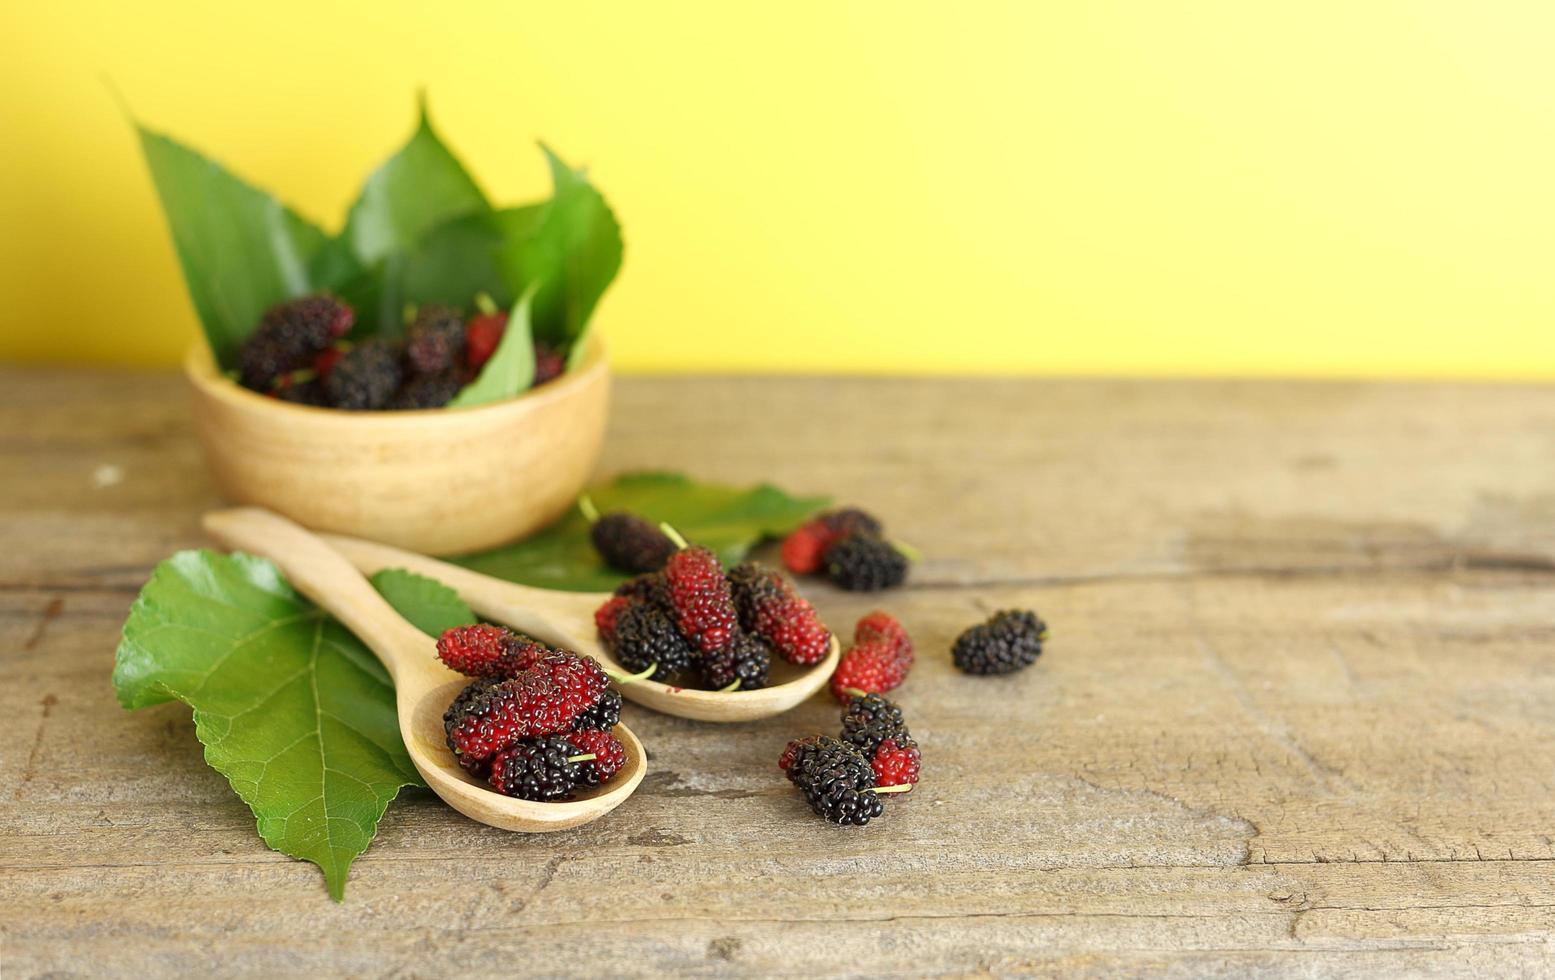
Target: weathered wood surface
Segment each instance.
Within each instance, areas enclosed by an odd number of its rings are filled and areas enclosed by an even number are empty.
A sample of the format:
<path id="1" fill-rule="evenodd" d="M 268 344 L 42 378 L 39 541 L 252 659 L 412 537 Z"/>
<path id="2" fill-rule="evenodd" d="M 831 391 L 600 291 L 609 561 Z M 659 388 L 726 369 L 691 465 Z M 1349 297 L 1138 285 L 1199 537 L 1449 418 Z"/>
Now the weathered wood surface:
<path id="1" fill-rule="evenodd" d="M 880 601 L 907 621 L 923 653 L 900 697 L 926 750 L 926 782 L 865 831 L 828 828 L 809 816 L 772 763 L 787 736 L 835 726 L 836 710 L 820 697 L 772 721 L 719 728 L 627 708 L 653 760 L 643 789 L 607 819 L 573 832 L 524 838 L 472 824 L 423 794 L 396 802 L 338 906 L 327 899 L 317 870 L 266 850 L 246 809 L 203 761 L 184 707 L 120 712 L 107 680 L 120 622 L 152 564 L 177 548 L 203 544 L 196 518 L 217 502 L 197 454 L 179 382 L 168 375 L 0 370 L 0 927 L 0 970 L 7 978 L 63 974 L 635 975 L 842 974 L 1514 975 L 1555 973 L 1555 388 L 1482 386 L 1183 382 L 627 379 L 619 384 L 603 470 L 658 466 L 738 483 L 762 479 L 870 504 L 929 556 L 908 589 L 876 600 L 811 589 L 830 621 L 843 624 Z M 1053 626 L 1050 650 L 1034 669 L 1008 681 L 961 677 L 949 668 L 946 647 L 962 626 L 1008 604 L 1036 607 Z"/>

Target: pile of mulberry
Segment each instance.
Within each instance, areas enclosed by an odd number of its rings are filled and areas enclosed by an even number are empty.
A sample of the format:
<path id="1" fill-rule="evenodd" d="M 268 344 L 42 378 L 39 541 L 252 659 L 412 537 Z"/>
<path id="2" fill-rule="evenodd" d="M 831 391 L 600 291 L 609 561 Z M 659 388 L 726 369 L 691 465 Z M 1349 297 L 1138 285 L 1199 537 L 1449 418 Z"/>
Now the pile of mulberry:
<path id="1" fill-rule="evenodd" d="M 450 629 L 437 640 L 437 655 L 447 666 L 474 678 L 455 698 L 443 716 L 447 744 L 461 766 L 475 776 L 487 780 L 496 791 L 525 799 L 541 801 L 569 798 L 577 789 L 595 786 L 610 779 L 624 766 L 625 750 L 611 732 L 620 719 L 621 697 L 609 687 L 609 677 L 594 659 L 551 647 L 497 626 L 478 624 Z"/>
<path id="2" fill-rule="evenodd" d="M 882 611 L 875 611 L 861 619 L 856 626 L 853 646 L 844 654 L 830 681 L 830 688 L 838 701 L 846 701 L 853 692 L 880 693 L 894 689 L 904 681 L 914 661 L 913 643 L 905 630 L 896 620 Z"/>
<path id="3" fill-rule="evenodd" d="M 777 763 L 792 783 L 802 791 L 813 811 L 832 823 L 862 825 L 883 814 L 883 795 L 910 792 L 918 781 L 922 757 L 897 705 L 877 695 L 858 695 L 844 709 L 842 739 L 816 734 L 789 741 Z"/>
<path id="4" fill-rule="evenodd" d="M 243 385 L 257 391 L 269 392 L 283 385 L 291 374 L 312 368 L 316 358 L 349 331 L 354 322 L 354 313 L 348 305 L 330 295 L 315 295 L 287 301 L 272 307 L 263 314 L 260 322 L 238 349 L 239 378 Z"/>
<path id="5" fill-rule="evenodd" d="M 625 582 L 594 614 L 601 640 L 627 671 L 667 682 L 713 690 L 754 690 L 768 685 L 774 652 L 802 666 L 819 662 L 830 648 L 831 636 L 812 609 L 780 575 L 754 563 L 744 563 L 726 574 L 715 554 L 703 548 L 682 547 L 670 557 L 663 571 L 641 574 Z"/>
<path id="6" fill-rule="evenodd" d="M 1002 675 L 1020 670 L 1034 663 L 1041 653 L 1048 634 L 1046 625 L 1033 611 L 1007 610 L 997 613 L 984 623 L 967 629 L 955 641 L 952 651 L 953 663 L 963 672 L 975 675 Z"/>
<path id="7" fill-rule="evenodd" d="M 905 580 L 909 566 L 908 551 L 905 546 L 888 538 L 880 521 L 869 513 L 857 508 L 843 508 L 818 515 L 788 535 L 782 546 L 783 563 L 796 574 L 825 573 L 835 585 L 850 591 L 873 591 L 900 586 Z"/>

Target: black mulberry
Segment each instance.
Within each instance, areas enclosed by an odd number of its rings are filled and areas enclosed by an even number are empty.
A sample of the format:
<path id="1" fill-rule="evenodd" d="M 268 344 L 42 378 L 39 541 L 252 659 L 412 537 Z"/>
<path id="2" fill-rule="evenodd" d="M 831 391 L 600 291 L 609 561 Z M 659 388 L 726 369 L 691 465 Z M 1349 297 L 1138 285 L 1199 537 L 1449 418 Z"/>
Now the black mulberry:
<path id="1" fill-rule="evenodd" d="M 415 377 L 403 384 L 395 393 L 387 407 L 394 410 L 415 410 L 445 407 L 460 391 L 466 383 L 457 371 L 450 370 L 440 373 Z"/>
<path id="2" fill-rule="evenodd" d="M 790 768 L 790 777 L 803 793 L 814 812 L 831 823 L 863 826 L 883 813 L 883 802 L 875 791 L 876 777 L 868 759 L 851 746 L 827 739 L 825 743 L 801 754 Z"/>
<path id="3" fill-rule="evenodd" d="M 825 551 L 824 561 L 830 581 L 842 588 L 851 591 L 874 591 L 899 586 L 907 578 L 908 558 L 889 542 L 879 537 L 867 534 L 855 533 L 842 538 Z"/>
<path id="4" fill-rule="evenodd" d="M 536 739 L 525 739 L 500 752 L 492 759 L 490 782 L 497 791 L 509 796 L 532 801 L 551 801 L 570 797 L 583 779 L 582 763 L 569 760 L 579 752 L 565 737 L 546 737 Z"/>
<path id="5" fill-rule="evenodd" d="M 618 724 L 622 707 L 622 696 L 614 689 L 606 690 L 597 703 L 578 717 L 572 726 L 574 731 L 596 729 L 608 732 Z"/>
<path id="6" fill-rule="evenodd" d="M 706 687 L 712 690 L 723 690 L 738 681 L 737 690 L 756 690 L 766 686 L 771 666 L 771 649 L 758 636 L 737 629 L 721 650 L 703 654 L 701 668 Z"/>
<path id="7" fill-rule="evenodd" d="M 642 517 L 626 512 L 613 512 L 600 517 L 591 527 L 590 538 L 595 548 L 608 564 L 621 571 L 632 573 L 649 573 L 661 570 L 669 558 L 676 550 L 676 545 L 662 530 Z"/>
<path id="8" fill-rule="evenodd" d="M 438 304 L 426 304 L 421 307 L 407 332 L 406 347 L 406 359 L 413 373 L 420 375 L 435 375 L 450 371 L 456 367 L 463 353 L 465 344 L 465 326 L 462 316 L 457 310 Z"/>
<path id="9" fill-rule="evenodd" d="M 951 652 L 955 666 L 964 672 L 976 675 L 995 675 L 1011 673 L 1031 665 L 1042 652 L 1042 645 L 1047 636 L 1047 627 L 1033 611 L 1009 610 L 998 612 L 985 623 L 969 628 L 958 637 Z"/>
<path id="10" fill-rule="evenodd" d="M 851 744 L 867 757 L 872 757 L 881 743 L 889 739 L 905 742 L 910 736 L 902 711 L 895 703 L 876 693 L 850 697 L 842 717 L 842 739 Z"/>
<path id="11" fill-rule="evenodd" d="M 612 653 L 628 672 L 637 674 L 657 664 L 652 679 L 662 679 L 688 666 L 693 658 L 693 649 L 680 634 L 664 609 L 653 602 L 635 601 L 617 615 Z"/>
<path id="12" fill-rule="evenodd" d="M 326 388 L 331 404 L 337 408 L 351 410 L 373 410 L 386 408 L 404 378 L 398 351 L 383 341 L 367 341 L 345 353 L 331 371 L 326 382 Z"/>
<path id="13" fill-rule="evenodd" d="M 281 376 L 311 366 L 314 357 L 348 332 L 354 322 L 354 313 L 349 306 L 329 295 L 315 295 L 283 302 L 266 311 L 259 324 L 242 344 L 238 352 L 239 378 L 244 386 L 261 391 L 268 391 Z"/>

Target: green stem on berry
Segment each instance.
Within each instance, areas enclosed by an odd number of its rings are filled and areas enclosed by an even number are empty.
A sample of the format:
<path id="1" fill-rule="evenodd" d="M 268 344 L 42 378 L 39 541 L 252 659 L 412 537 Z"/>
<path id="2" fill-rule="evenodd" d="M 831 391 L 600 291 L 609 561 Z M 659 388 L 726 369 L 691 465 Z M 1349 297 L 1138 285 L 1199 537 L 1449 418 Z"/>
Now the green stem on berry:
<path id="1" fill-rule="evenodd" d="M 867 696 L 869 692 L 864 691 L 860 689 L 851 687 L 841 689 L 851 697 L 863 697 Z"/>
<path id="2" fill-rule="evenodd" d="M 271 385 L 271 391 L 278 391 L 311 381 L 317 378 L 318 374 L 314 368 L 303 368 L 277 377 Z"/>
<path id="3" fill-rule="evenodd" d="M 913 789 L 915 784 L 909 783 L 890 786 L 872 788 L 867 791 L 879 794 L 892 794 L 909 792 Z"/>
<path id="4" fill-rule="evenodd" d="M 593 761 L 597 759 L 596 753 L 588 753 L 575 756 L 568 757 L 566 761 L 570 763 L 575 763 L 589 761 Z"/>
<path id="5" fill-rule="evenodd" d="M 898 540 L 891 540 L 892 547 L 908 559 L 910 562 L 917 563 L 922 561 L 923 556 L 920 550 L 904 541 Z"/>
<path id="6" fill-rule="evenodd" d="M 580 510 L 590 525 L 597 523 L 601 516 L 599 511 L 591 499 L 589 495 L 585 494 L 580 496 L 578 504 Z"/>
<path id="7" fill-rule="evenodd" d="M 474 305 L 481 314 L 486 315 L 490 315 L 497 312 L 498 308 L 490 295 L 484 291 L 476 294 L 474 298 Z"/>
<path id="8" fill-rule="evenodd" d="M 679 550 L 683 550 L 689 547 L 687 540 L 672 526 L 662 521 L 659 525 L 660 530 L 674 543 Z"/>
<path id="9" fill-rule="evenodd" d="M 656 662 L 643 670 L 635 674 L 629 674 L 618 672 L 602 666 L 601 668 L 612 681 L 619 685 L 628 684 L 647 679 L 659 668 Z"/>
<path id="10" fill-rule="evenodd" d="M 731 684 L 719 689 L 717 693 L 729 693 L 738 690 L 741 684 L 741 678 L 736 678 Z"/>

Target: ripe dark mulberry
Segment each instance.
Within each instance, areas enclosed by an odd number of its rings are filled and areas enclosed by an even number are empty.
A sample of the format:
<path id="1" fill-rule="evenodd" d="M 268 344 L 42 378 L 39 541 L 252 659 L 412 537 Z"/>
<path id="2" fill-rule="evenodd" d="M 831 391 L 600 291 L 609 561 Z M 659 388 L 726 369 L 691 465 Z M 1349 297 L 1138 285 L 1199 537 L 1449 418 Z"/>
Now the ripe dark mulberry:
<path id="1" fill-rule="evenodd" d="M 609 731 L 619 723 L 622 706 L 622 696 L 613 689 L 603 693 L 597 703 L 578 717 L 573 724 L 574 731 L 593 729 Z"/>
<path id="2" fill-rule="evenodd" d="M 703 655 L 701 666 L 704 682 L 708 689 L 721 690 L 739 682 L 736 690 L 755 690 L 765 687 L 769 677 L 771 661 L 770 649 L 760 638 L 743 631 L 737 632 L 721 650 Z"/>
<path id="3" fill-rule="evenodd" d="M 831 647 L 831 634 L 820 621 L 813 607 L 795 592 L 791 584 L 781 575 L 754 562 L 743 562 L 728 574 L 742 627 L 764 639 L 784 660 L 801 665 L 812 665 L 825 658 Z"/>
<path id="4" fill-rule="evenodd" d="M 382 341 L 369 341 L 358 345 L 343 355 L 330 373 L 325 386 L 331 405 L 337 408 L 349 410 L 378 410 L 387 406 L 401 383 L 403 375 L 399 353 L 395 348 Z"/>
<path id="5" fill-rule="evenodd" d="M 465 342 L 465 328 L 462 316 L 458 311 L 440 304 L 422 305 L 406 334 L 405 356 L 412 372 L 418 375 L 434 375 L 449 371 L 456 367 L 464 352 Z"/>
<path id="6" fill-rule="evenodd" d="M 624 767 L 626 759 L 625 748 L 616 736 L 607 730 L 581 730 L 569 734 L 565 737 L 575 748 L 574 756 L 592 754 L 597 758 L 580 762 L 582 776 L 579 785 L 594 786 L 607 782 Z"/>
<path id="7" fill-rule="evenodd" d="M 812 810 L 831 823 L 863 826 L 883 812 L 883 804 L 878 794 L 871 792 L 877 786 L 875 774 L 868 760 L 845 742 L 820 746 L 808 752 L 789 769 L 794 782 L 803 791 Z"/>
<path id="8" fill-rule="evenodd" d="M 815 574 L 825 568 L 824 556 L 827 549 L 846 534 L 863 533 L 879 537 L 883 535 L 883 528 L 879 521 L 871 515 L 857 508 L 843 508 L 821 514 L 808 521 L 785 538 L 781 550 L 782 563 L 795 574 Z"/>
<path id="9" fill-rule="evenodd" d="M 616 616 L 614 638 L 611 650 L 618 662 L 629 672 L 635 674 L 657 665 L 650 678 L 661 680 L 688 666 L 696 653 L 680 634 L 665 611 L 654 603 L 638 600 L 632 602 Z"/>
<path id="10" fill-rule="evenodd" d="M 907 739 L 910 735 L 900 706 L 878 694 L 872 693 L 850 697 L 845 706 L 842 718 L 842 739 L 852 745 L 867 757 L 873 755 L 880 744 L 888 739 Z"/>
<path id="11" fill-rule="evenodd" d="M 985 623 L 969 628 L 958 637 L 951 652 L 955 666 L 964 672 L 976 675 L 992 675 L 1007 674 L 1024 668 L 1035 662 L 1042 651 L 1043 642 L 1047 636 L 1047 626 L 1031 611 L 1008 610 L 998 612 Z"/>
<path id="12" fill-rule="evenodd" d="M 641 517 L 627 512 L 613 512 L 600 517 L 590 528 L 591 543 L 608 564 L 619 570 L 631 573 L 649 573 L 661 570 L 676 549 L 674 542 L 655 525 Z"/>
<path id="13" fill-rule="evenodd" d="M 672 554 L 664 569 L 670 605 L 674 612 L 675 624 L 682 634 L 705 654 L 723 649 L 738 628 L 738 619 L 729 584 L 717 557 L 705 547 L 689 547 Z"/>
<path id="14" fill-rule="evenodd" d="M 791 782 L 796 782 L 807 758 L 814 752 L 835 744 L 843 744 L 837 739 L 822 735 L 810 735 L 789 741 L 779 760 L 779 766 L 787 775 Z"/>
<path id="15" fill-rule="evenodd" d="M 354 313 L 349 306 L 329 295 L 315 295 L 283 302 L 266 311 L 259 324 L 239 348 L 238 358 L 240 381 L 244 386 L 261 391 L 269 390 L 280 376 L 311 366 L 315 356 L 349 331 L 354 321 Z"/>
<path id="16" fill-rule="evenodd" d="M 635 576 L 620 584 L 614 591 L 615 596 L 648 601 L 657 604 L 667 612 L 672 614 L 669 596 L 669 587 L 663 572 Z"/>
<path id="17" fill-rule="evenodd" d="M 535 372 L 532 387 L 538 387 L 560 376 L 565 370 L 565 360 L 561 351 L 537 340 L 534 345 Z"/>
<path id="18" fill-rule="evenodd" d="M 872 535 L 858 533 L 843 537 L 827 549 L 825 556 L 827 574 L 833 583 L 844 589 L 852 591 L 876 591 L 901 585 L 908 572 L 908 559 L 888 541 Z"/>
<path id="19" fill-rule="evenodd" d="M 579 754 L 575 746 L 564 737 L 524 739 L 496 754 L 491 763 L 490 783 L 500 793 L 522 799 L 542 802 L 563 799 L 571 796 L 583 778 L 582 763 L 569 761 L 571 757 Z"/>
<path id="20" fill-rule="evenodd" d="M 395 393 L 387 407 L 392 410 L 420 410 L 444 407 L 455 398 L 465 385 L 464 378 L 456 371 L 451 370 L 439 373 L 415 377 L 404 383 Z"/>

